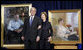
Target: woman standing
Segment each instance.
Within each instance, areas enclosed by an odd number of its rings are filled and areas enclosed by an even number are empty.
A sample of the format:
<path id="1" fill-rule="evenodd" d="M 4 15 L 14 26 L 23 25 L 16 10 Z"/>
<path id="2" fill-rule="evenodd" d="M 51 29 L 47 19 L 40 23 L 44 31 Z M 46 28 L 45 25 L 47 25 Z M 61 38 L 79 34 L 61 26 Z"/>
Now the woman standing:
<path id="1" fill-rule="evenodd" d="M 50 49 L 50 43 L 53 33 L 52 27 L 50 23 L 51 22 L 46 21 L 47 16 L 46 12 L 41 12 L 42 25 L 42 31 L 40 39 L 40 49 Z"/>

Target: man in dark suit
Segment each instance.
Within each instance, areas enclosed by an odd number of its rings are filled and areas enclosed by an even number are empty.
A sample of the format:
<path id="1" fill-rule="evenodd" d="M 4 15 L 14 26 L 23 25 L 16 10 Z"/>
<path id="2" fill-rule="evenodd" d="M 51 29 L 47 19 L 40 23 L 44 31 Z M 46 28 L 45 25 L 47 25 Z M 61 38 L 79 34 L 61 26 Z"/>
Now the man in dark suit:
<path id="1" fill-rule="evenodd" d="M 23 35 L 21 38 L 22 38 L 23 41 L 24 39 L 24 48 L 27 49 L 37 49 L 37 43 L 38 43 L 40 39 L 41 29 L 41 19 L 39 17 L 35 16 L 36 12 L 36 8 L 34 7 L 33 6 L 30 10 L 31 15 L 29 17 L 25 18 L 24 22 Z"/>

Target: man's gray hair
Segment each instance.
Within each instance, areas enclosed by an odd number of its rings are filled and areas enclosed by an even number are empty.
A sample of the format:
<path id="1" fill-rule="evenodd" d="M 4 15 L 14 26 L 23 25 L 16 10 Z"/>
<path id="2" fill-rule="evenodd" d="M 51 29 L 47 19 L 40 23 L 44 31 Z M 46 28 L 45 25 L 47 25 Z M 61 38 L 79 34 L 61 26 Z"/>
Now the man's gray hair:
<path id="1" fill-rule="evenodd" d="M 35 9 L 37 11 L 35 7 L 33 7 L 29 10 L 32 11 L 30 10 Z"/>

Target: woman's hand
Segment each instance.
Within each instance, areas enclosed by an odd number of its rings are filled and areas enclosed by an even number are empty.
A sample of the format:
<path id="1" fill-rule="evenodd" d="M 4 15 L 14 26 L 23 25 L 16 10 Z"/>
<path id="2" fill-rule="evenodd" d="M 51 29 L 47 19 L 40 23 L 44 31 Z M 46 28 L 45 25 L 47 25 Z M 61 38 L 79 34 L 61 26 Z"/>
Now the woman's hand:
<path id="1" fill-rule="evenodd" d="M 37 42 L 39 42 L 40 38 L 41 37 L 37 36 L 36 41 Z"/>
<path id="2" fill-rule="evenodd" d="M 67 39 L 69 35 L 70 36 L 69 34 L 65 34 L 65 36 Z"/>
<path id="3" fill-rule="evenodd" d="M 24 36 L 22 36 L 21 39 L 24 40 Z"/>
<path id="4" fill-rule="evenodd" d="M 77 32 L 75 31 L 73 32 L 71 32 L 70 35 L 76 34 L 77 36 Z"/>
<path id="5" fill-rule="evenodd" d="M 48 36 L 48 42 L 52 40 L 52 39 L 51 35 L 49 38 Z"/>
<path id="6" fill-rule="evenodd" d="M 39 25 L 38 28 L 38 30 L 41 29 L 41 25 Z"/>

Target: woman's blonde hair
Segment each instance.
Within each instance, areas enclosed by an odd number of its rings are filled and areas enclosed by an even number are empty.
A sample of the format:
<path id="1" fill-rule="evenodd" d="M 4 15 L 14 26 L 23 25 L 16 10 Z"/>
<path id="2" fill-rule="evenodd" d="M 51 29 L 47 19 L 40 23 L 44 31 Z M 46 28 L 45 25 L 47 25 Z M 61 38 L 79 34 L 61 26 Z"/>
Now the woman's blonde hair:
<path id="1" fill-rule="evenodd" d="M 43 13 L 47 19 L 47 13 L 45 12 L 41 12 L 41 13 L 40 17 Z"/>

